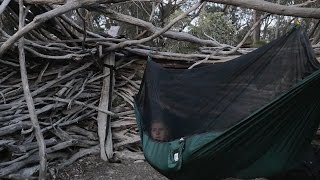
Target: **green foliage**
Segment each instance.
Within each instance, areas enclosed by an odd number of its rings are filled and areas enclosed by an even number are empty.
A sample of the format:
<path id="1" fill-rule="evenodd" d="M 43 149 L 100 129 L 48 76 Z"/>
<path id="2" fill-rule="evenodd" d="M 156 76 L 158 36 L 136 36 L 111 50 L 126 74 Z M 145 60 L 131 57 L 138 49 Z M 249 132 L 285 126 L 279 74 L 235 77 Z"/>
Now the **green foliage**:
<path id="1" fill-rule="evenodd" d="M 182 19 L 175 24 L 174 25 L 171 29 L 171 30 L 180 31 L 181 31 L 190 24 L 190 21 L 193 20 L 189 17 Z M 166 24 L 170 23 L 172 20 L 183 13 L 183 10 L 179 9 L 178 9 L 170 15 L 165 21 Z"/>
<path id="2" fill-rule="evenodd" d="M 207 2 L 201 10 L 192 13 L 187 17 L 176 23 L 170 30 L 186 32 L 203 39 L 207 39 L 211 38 L 216 40 L 220 43 L 232 45 L 237 45 L 243 38 L 252 26 L 253 22 L 253 10 L 244 8 Z M 170 22 L 176 17 L 184 12 L 195 3 L 191 0 L 183 1 L 181 0 L 169 1 L 132 1 L 108 5 L 108 8 L 112 9 L 120 13 L 137 18 L 150 23 L 157 27 L 163 27 Z M 259 47 L 272 40 L 286 33 L 290 27 L 291 21 L 293 17 L 272 15 L 261 22 L 261 28 L 260 36 L 261 40 L 252 45 L 252 37 L 248 38 L 245 44 L 256 47 Z M 140 27 L 110 19 L 105 15 L 100 13 L 92 12 L 91 17 L 92 28 L 94 32 L 104 33 L 113 25 L 117 25 L 121 26 L 121 34 L 130 39 L 138 37 L 143 38 L 151 35 L 151 32 L 141 34 L 145 29 Z M 198 45 L 182 41 L 178 41 L 163 37 L 159 37 L 149 42 L 145 43 L 145 45 L 155 46 L 171 52 L 181 52 L 185 53 L 197 51 Z M 302 22 L 303 27 L 310 33 L 317 23 L 316 19 L 299 18 Z M 300 0 L 267 0 L 267 1 L 284 5 L 292 5 L 301 3 L 306 1 Z M 319 7 L 319 3 L 312 3 L 309 7 Z M 11 29 L 9 25 L 3 20 L 4 27 Z M 157 7 L 154 13 L 152 10 L 157 3 Z M 150 15 L 153 12 L 153 16 L 150 22 Z"/>
<path id="3" fill-rule="evenodd" d="M 198 46 L 195 44 L 187 42 L 182 41 L 178 41 L 170 39 L 166 39 L 165 44 L 163 50 L 170 52 L 185 53 L 191 53 L 196 51 Z"/>
<path id="4" fill-rule="evenodd" d="M 197 22 L 196 25 L 191 27 L 191 33 L 194 35 L 204 39 L 208 39 L 207 35 L 211 37 L 221 43 L 233 45 L 236 44 L 236 30 L 235 26 L 231 23 L 231 20 L 227 18 L 224 14 L 220 12 L 210 13 L 209 13 L 205 11 L 201 12 Z"/>

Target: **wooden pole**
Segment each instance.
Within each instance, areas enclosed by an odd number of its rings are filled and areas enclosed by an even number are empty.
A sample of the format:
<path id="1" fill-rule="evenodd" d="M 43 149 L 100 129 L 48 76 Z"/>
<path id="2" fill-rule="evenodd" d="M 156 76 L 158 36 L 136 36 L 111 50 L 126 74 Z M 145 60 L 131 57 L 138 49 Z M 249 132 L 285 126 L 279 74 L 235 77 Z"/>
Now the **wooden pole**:
<path id="1" fill-rule="evenodd" d="M 107 76 L 103 79 L 103 83 L 102 87 L 100 100 L 99 107 L 100 108 L 104 110 L 109 111 L 111 107 L 112 98 L 112 94 L 114 79 L 113 71 L 115 63 L 115 52 L 110 52 L 106 57 L 105 55 L 103 60 L 104 66 L 103 73 L 105 74 L 109 74 L 109 76 Z M 107 160 L 113 157 L 113 152 L 112 135 L 110 122 L 112 117 L 102 112 L 98 112 L 97 121 L 98 119 L 98 132 L 100 144 L 100 155 L 102 159 L 106 161 Z M 120 28 L 118 27 L 120 26 L 112 26 L 109 31 L 108 34 L 115 37 L 118 33 Z M 99 55 L 101 57 L 103 57 L 102 52 L 102 48 L 100 48 Z"/>

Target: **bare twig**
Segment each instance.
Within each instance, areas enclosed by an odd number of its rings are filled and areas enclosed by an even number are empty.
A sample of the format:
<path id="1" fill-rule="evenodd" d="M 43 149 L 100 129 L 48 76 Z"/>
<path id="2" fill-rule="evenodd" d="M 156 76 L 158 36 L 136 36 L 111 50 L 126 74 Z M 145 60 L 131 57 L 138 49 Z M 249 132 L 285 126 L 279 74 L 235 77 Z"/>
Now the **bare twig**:
<path id="1" fill-rule="evenodd" d="M 198 65 L 207 61 L 208 61 L 208 60 L 210 56 L 209 54 L 206 58 L 193 64 L 193 65 L 188 68 L 189 69 L 191 69 Z"/>

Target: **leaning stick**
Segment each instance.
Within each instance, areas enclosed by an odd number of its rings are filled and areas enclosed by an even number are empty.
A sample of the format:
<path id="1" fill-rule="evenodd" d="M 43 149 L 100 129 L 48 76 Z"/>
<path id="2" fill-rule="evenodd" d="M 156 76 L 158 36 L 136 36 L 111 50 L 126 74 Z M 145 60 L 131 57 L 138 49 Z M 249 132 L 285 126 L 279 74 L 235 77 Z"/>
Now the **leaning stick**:
<path id="1" fill-rule="evenodd" d="M 25 63 L 24 42 L 24 38 L 22 36 L 19 41 L 19 57 L 21 76 L 23 87 L 25 97 L 30 116 L 31 121 L 33 127 L 35 131 L 35 135 L 39 146 L 39 156 L 40 160 L 39 177 L 40 180 L 45 180 L 46 178 L 47 163 L 46 152 L 46 148 L 43 136 L 41 132 L 40 127 L 37 116 L 35 110 L 34 104 L 29 87 L 26 68 Z M 23 28 L 25 19 L 24 10 L 23 0 L 19 0 L 19 27 L 20 31 Z"/>

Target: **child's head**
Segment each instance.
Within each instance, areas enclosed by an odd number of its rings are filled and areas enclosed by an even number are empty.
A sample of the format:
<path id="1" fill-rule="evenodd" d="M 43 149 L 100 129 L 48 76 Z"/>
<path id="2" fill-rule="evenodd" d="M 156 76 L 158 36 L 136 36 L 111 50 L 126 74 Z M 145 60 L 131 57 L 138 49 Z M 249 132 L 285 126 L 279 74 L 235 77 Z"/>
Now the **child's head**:
<path id="1" fill-rule="evenodd" d="M 151 136 L 154 140 L 161 141 L 168 141 L 169 139 L 169 128 L 165 125 L 163 121 L 157 120 L 155 120 L 151 122 L 150 130 Z"/>

